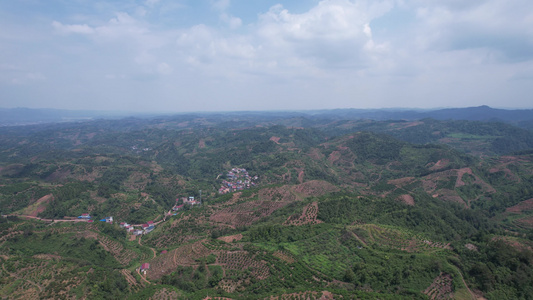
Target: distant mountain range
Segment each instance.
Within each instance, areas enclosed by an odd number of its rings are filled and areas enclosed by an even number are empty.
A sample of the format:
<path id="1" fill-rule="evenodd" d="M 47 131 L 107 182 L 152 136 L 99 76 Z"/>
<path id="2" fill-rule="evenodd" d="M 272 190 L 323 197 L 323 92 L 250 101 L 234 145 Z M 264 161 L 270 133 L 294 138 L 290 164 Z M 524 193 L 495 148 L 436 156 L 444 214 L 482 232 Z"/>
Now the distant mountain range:
<path id="1" fill-rule="evenodd" d="M 6 126 L 25 125 L 47 123 L 67 122 L 88 120 L 102 118 L 121 118 L 130 115 L 126 113 L 107 111 L 75 110 L 49 109 L 14 108 L 0 108 L 0 126 Z"/>
<path id="2" fill-rule="evenodd" d="M 340 109 L 328 111 L 317 111 L 316 115 L 325 116 L 330 116 L 343 119 L 359 118 L 377 120 L 389 120 L 393 119 L 414 120 L 429 118 L 440 120 L 459 120 L 482 121 L 497 121 L 511 123 L 523 122 L 533 120 L 533 109 L 518 109 L 514 110 L 498 109 L 483 105 L 484 106 L 461 108 L 453 108 L 429 110 L 401 109 Z"/>
<path id="3" fill-rule="evenodd" d="M 476 107 L 439 109 L 431 110 L 403 109 L 344 109 L 274 112 L 236 112 L 226 113 L 230 115 L 276 115 L 283 118 L 288 115 L 305 117 L 315 119 L 340 119 L 347 120 L 360 119 L 383 120 L 418 120 L 428 118 L 439 120 L 495 121 L 509 123 L 528 129 L 533 128 L 533 109 L 496 109 L 485 105 Z M 70 110 L 17 108 L 5 109 L 0 109 L 0 126 L 6 126 L 62 122 L 96 119 L 112 119 L 132 116 L 139 117 L 153 117 L 158 115 L 155 113 L 149 115 L 145 114 L 109 111 Z M 189 113 L 196 115 L 209 115 L 214 113 Z"/>

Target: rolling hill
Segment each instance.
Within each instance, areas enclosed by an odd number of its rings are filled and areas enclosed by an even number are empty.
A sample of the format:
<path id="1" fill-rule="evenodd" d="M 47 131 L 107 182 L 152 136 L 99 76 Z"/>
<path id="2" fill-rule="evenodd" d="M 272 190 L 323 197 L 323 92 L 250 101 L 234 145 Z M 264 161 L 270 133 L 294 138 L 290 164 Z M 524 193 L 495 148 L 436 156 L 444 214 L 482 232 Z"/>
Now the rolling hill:
<path id="1" fill-rule="evenodd" d="M 234 299 L 303 298 L 421 299 L 530 298 L 533 294 L 533 177 L 532 132 L 508 124 L 489 122 L 424 119 L 415 121 L 379 121 L 301 116 L 297 114 L 243 114 L 201 116 L 187 115 L 146 119 L 103 120 L 92 122 L 5 127 L 0 136 L 0 270 L 0 295 L 5 298 L 57 298 L 204 299 L 208 296 Z M 149 220 L 155 222 L 154 230 L 138 237 L 118 225 L 124 221 L 139 231 Z M 186 197 L 201 199 L 201 205 L 187 204 Z M 94 223 L 76 217 L 88 212 Z M 98 221 L 110 216 L 114 217 L 114 224 Z"/>

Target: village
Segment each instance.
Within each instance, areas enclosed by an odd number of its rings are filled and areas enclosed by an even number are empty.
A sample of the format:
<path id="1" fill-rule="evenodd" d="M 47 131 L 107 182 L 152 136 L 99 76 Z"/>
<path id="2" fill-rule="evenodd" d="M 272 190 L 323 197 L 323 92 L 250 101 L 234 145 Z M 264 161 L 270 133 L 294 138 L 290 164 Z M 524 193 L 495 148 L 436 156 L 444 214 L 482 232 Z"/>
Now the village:
<path id="1" fill-rule="evenodd" d="M 163 219 L 156 222 L 152 221 L 148 221 L 144 224 L 129 224 L 126 222 L 122 222 L 118 225 L 123 229 L 130 235 L 130 240 L 135 240 L 136 237 L 148 234 L 153 231 L 158 224 L 165 221 L 167 217 L 173 216 L 177 215 L 179 211 L 185 210 L 193 206 L 197 206 L 202 204 L 200 190 L 200 200 L 196 199 L 194 196 L 184 197 L 176 197 L 174 206 L 165 215 Z M 226 179 L 222 181 L 222 186 L 218 189 L 219 195 L 251 188 L 256 186 L 256 182 L 253 182 L 258 180 L 258 176 L 251 177 L 246 169 L 242 168 L 232 168 L 226 175 Z M 150 263 L 142 263 L 137 271 L 145 276 L 150 267 Z M 80 221 L 85 221 L 89 223 L 95 222 L 88 213 L 84 213 L 77 217 Z M 98 220 L 112 225 L 115 219 L 111 216 Z M 219 177 L 223 175 L 219 173 Z"/>
<path id="2" fill-rule="evenodd" d="M 130 240 L 135 240 L 137 236 L 141 236 L 149 233 L 154 230 L 156 225 L 162 222 L 166 221 L 166 217 L 177 215 L 177 212 L 185 209 L 192 206 L 201 205 L 201 200 L 196 200 L 194 196 L 190 196 L 188 197 L 176 198 L 174 206 L 166 213 L 164 218 L 157 222 L 149 221 L 144 224 L 140 225 L 134 225 L 122 222 L 118 225 L 122 228 L 131 236 Z M 150 268 L 150 263 L 142 263 L 140 267 L 136 270 L 141 274 L 142 273 L 145 277 L 147 272 Z M 77 217 L 80 221 L 85 221 L 89 223 L 93 223 L 94 221 L 89 213 L 84 213 Z M 113 224 L 113 217 L 111 216 L 98 220 L 109 224 Z M 163 252 L 166 253 L 166 250 Z M 200 193 L 201 196 L 201 190 Z"/>
<path id="3" fill-rule="evenodd" d="M 156 225 L 160 223 L 165 221 L 167 216 L 176 215 L 178 211 L 183 210 L 187 207 L 193 206 L 202 204 L 200 200 L 196 200 L 194 196 L 178 198 L 175 201 L 175 205 L 165 215 L 164 219 L 158 222 L 149 221 L 144 224 L 133 225 L 125 222 L 120 222 L 119 226 L 134 236 L 139 236 L 150 233 L 154 230 Z M 94 221 L 89 213 L 84 213 L 77 217 L 81 221 L 85 221 L 89 223 L 93 223 Z M 98 220 L 109 224 L 113 224 L 113 217 L 111 216 Z"/>
<path id="4" fill-rule="evenodd" d="M 258 176 L 251 177 L 245 168 L 231 168 L 233 169 L 226 174 L 226 179 L 222 181 L 222 186 L 218 189 L 219 194 L 224 194 L 251 188 L 256 186 L 256 182 L 253 182 L 258 180 Z M 222 174 L 218 175 L 221 176 Z"/>

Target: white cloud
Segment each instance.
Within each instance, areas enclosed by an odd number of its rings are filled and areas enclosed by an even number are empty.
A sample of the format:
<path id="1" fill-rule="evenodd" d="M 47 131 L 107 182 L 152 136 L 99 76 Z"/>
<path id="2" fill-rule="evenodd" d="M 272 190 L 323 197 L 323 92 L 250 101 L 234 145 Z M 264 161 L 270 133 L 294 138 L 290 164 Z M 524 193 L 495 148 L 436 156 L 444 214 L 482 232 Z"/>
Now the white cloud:
<path id="1" fill-rule="evenodd" d="M 146 0 L 145 2 L 145 6 L 146 5 L 150 7 L 153 7 L 154 6 L 160 2 L 160 0 Z"/>
<path id="2" fill-rule="evenodd" d="M 19 95 L 38 97 L 49 92 L 49 98 L 63 98 L 66 104 L 75 99 L 104 99 L 108 93 L 125 95 L 124 99 L 157 98 L 168 104 L 177 99 L 200 99 L 215 108 L 219 100 L 223 109 L 253 108 L 293 108 L 403 106 L 443 106 L 449 103 L 467 103 L 468 99 L 493 100 L 506 93 L 516 96 L 532 94 L 533 88 L 529 87 L 533 60 L 533 3 L 527 0 L 517 0 L 514 6 L 503 0 L 375 0 L 333 0 L 311 1 L 313 7 L 303 8 L 303 4 L 278 5 L 247 14 L 236 1 L 210 1 L 211 9 L 205 10 L 205 3 L 144 0 L 133 3 L 99 2 L 91 13 L 81 9 L 67 15 L 44 15 L 25 23 L 30 18 L 0 18 L 0 32 L 3 55 L 0 59 L 0 98 L 8 99 L 6 86 L 20 86 Z M 23 89 L 22 83 L 32 85 L 32 89 Z"/>
<path id="3" fill-rule="evenodd" d="M 224 22 L 228 24 L 231 29 L 235 29 L 239 28 L 242 24 L 242 20 L 239 18 L 228 15 L 226 13 L 222 13 L 220 16 L 220 19 Z"/>
<path id="4" fill-rule="evenodd" d="M 419 45 L 425 50 L 449 51 L 471 49 L 485 49 L 486 53 L 491 53 L 492 58 L 496 60 L 528 60 L 533 59 L 533 11 L 522 8 L 530 5 L 528 0 L 518 0 L 511 6 L 508 1 L 500 0 L 479 0 L 477 1 L 465 1 L 469 4 L 462 4 L 458 1 L 448 2 L 440 0 L 441 4 L 425 5 L 417 8 L 417 14 L 420 24 L 419 29 L 416 34 Z"/>
<path id="5" fill-rule="evenodd" d="M 212 7 L 218 10 L 223 11 L 227 9 L 230 5 L 230 0 L 214 0 L 216 1 L 212 1 Z"/>
<path id="6" fill-rule="evenodd" d="M 52 25 L 56 31 L 62 34 L 68 34 L 72 33 L 77 34 L 92 34 L 96 31 L 88 25 L 86 24 L 63 25 L 62 23 L 53 20 Z"/>
<path id="7" fill-rule="evenodd" d="M 385 45 L 380 45 L 372 40 L 372 31 L 369 24 L 371 20 L 382 15 L 392 8 L 389 1 L 375 2 L 339 0 L 322 1 L 310 10 L 300 14 L 292 14 L 280 5 L 273 6 L 267 13 L 260 16 L 259 30 L 258 34 L 264 39 L 263 44 L 274 51 L 290 55 L 292 59 L 302 59 L 308 61 L 305 63 L 322 68 L 364 68 L 371 56 L 377 53 L 370 53 L 376 49 L 384 49 Z"/>

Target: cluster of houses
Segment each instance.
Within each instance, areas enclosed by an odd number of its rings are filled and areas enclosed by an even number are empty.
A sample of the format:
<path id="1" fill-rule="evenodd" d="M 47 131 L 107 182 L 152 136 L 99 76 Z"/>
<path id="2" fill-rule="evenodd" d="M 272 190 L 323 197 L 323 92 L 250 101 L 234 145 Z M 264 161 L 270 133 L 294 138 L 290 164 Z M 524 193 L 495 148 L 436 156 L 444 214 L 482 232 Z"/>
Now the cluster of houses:
<path id="1" fill-rule="evenodd" d="M 95 221 L 90 218 L 92 218 L 88 213 L 84 213 L 80 216 L 78 216 L 78 219 L 86 220 L 89 223 L 91 223 Z M 113 217 L 111 216 L 100 220 L 100 221 L 105 222 L 109 224 L 113 224 Z"/>
<path id="2" fill-rule="evenodd" d="M 89 221 L 87 222 L 92 222 L 91 217 L 88 213 L 84 213 L 80 216 L 78 216 L 78 219 L 83 219 Z"/>
<path id="3" fill-rule="evenodd" d="M 113 224 L 113 217 L 111 216 L 112 217 L 107 217 L 103 219 L 102 219 L 99 221 L 105 222 L 109 224 Z"/>
<path id="4" fill-rule="evenodd" d="M 224 194 L 236 191 L 247 189 L 257 185 L 252 180 L 258 180 L 258 176 L 251 177 L 248 173 L 246 169 L 242 168 L 234 168 L 226 174 L 226 180 L 223 180 L 222 185 L 218 190 L 219 194 Z"/>
<path id="5" fill-rule="evenodd" d="M 143 148 L 144 147 L 138 147 L 134 145 L 134 146 L 131 147 L 131 150 L 137 153 L 140 153 L 141 151 L 145 151 L 144 152 L 152 150 L 152 149 L 147 147 Z"/>
<path id="6" fill-rule="evenodd" d="M 135 229 L 134 226 L 129 224 L 125 222 L 120 222 L 120 227 L 125 229 L 128 233 L 130 233 L 134 235 L 141 235 L 146 234 L 154 230 L 155 229 L 155 225 L 153 221 L 149 221 L 145 224 L 141 225 L 142 229 Z"/>
<path id="7" fill-rule="evenodd" d="M 200 205 L 201 203 L 200 201 L 195 199 L 195 197 L 191 196 L 188 197 L 178 198 L 177 197 L 175 205 L 172 208 L 173 211 L 177 211 L 181 210 L 187 205 L 193 206 L 196 205 Z"/>

